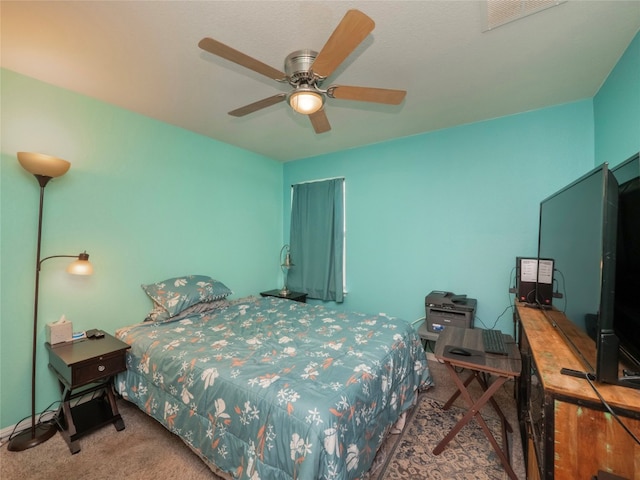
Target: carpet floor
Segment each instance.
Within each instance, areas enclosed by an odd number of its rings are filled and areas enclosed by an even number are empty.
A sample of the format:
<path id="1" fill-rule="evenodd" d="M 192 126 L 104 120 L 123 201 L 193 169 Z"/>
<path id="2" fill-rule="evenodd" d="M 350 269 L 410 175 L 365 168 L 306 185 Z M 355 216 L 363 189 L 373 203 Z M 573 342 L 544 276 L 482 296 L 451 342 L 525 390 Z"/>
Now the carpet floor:
<path id="1" fill-rule="evenodd" d="M 219 479 L 181 440 L 128 402 L 120 400 L 118 405 L 127 429 L 119 432 L 109 425 L 79 440 L 82 450 L 73 456 L 59 433 L 44 444 L 22 452 L 9 452 L 4 444 L 0 450 L 0 478 L 7 480 L 45 479 L 50 480 L 91 480 L 126 479 L 155 480 L 165 478 L 177 478 L 183 480 L 215 480 Z M 418 406 L 411 411 L 407 425 L 401 434 L 390 436 L 377 457 L 369 476 L 369 480 L 424 479 L 473 479 L 502 480 L 508 478 L 477 422 L 472 421 L 453 439 L 440 455 L 434 456 L 431 451 L 462 415 L 466 404 L 459 397 L 451 409 L 444 411 L 441 407 L 455 389 L 443 365 L 429 361 L 436 386 L 422 393 Z M 514 429 L 514 433 L 509 436 L 512 464 L 518 478 L 525 479 L 524 464 L 513 393 L 513 382 L 507 382 L 496 395 L 497 400 Z M 493 409 L 487 408 L 482 414 L 491 429 L 497 433 L 499 423 Z"/>

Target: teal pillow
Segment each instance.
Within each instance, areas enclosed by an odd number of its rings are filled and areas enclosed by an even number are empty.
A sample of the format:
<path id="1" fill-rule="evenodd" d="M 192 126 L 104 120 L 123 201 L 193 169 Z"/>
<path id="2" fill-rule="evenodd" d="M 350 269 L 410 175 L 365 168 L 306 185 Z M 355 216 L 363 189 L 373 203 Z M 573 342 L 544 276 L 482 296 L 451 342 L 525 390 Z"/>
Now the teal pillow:
<path id="1" fill-rule="evenodd" d="M 203 302 L 209 302 L 225 298 L 233 293 L 228 287 L 221 282 L 207 276 L 197 275 L 190 275 L 188 276 L 177 277 L 150 284 L 141 286 L 146 293 L 153 301 L 157 305 L 165 310 L 170 318 L 195 304 Z"/>

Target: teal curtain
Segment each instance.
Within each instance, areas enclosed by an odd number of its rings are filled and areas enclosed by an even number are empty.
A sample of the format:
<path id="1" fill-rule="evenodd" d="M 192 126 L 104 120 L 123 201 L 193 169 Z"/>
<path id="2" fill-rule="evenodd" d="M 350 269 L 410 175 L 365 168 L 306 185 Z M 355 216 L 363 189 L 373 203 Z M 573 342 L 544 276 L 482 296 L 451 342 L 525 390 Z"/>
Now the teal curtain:
<path id="1" fill-rule="evenodd" d="M 290 237 L 290 252 L 294 267 L 289 270 L 287 284 L 291 290 L 304 292 L 311 298 L 343 302 L 344 210 L 344 178 L 327 180 L 293 185 Z"/>

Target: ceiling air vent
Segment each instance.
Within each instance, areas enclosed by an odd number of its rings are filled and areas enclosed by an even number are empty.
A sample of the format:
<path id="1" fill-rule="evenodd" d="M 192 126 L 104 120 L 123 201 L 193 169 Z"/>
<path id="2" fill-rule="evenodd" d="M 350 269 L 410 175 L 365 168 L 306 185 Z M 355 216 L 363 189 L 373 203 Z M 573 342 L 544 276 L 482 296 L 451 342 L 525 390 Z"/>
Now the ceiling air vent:
<path id="1" fill-rule="evenodd" d="M 491 30 L 497 27 L 533 14 L 564 3 L 568 0 L 486 0 L 486 2 L 482 2 L 483 8 L 483 31 Z"/>

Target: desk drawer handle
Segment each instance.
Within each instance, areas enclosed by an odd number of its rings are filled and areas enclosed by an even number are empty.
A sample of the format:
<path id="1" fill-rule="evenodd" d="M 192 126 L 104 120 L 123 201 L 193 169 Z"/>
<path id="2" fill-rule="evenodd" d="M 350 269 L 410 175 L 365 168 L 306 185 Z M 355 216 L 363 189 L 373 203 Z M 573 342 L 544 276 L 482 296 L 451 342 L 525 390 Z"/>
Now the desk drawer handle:
<path id="1" fill-rule="evenodd" d="M 98 371 L 101 372 L 105 371 L 106 367 L 103 365 L 99 365 L 98 367 Z"/>

